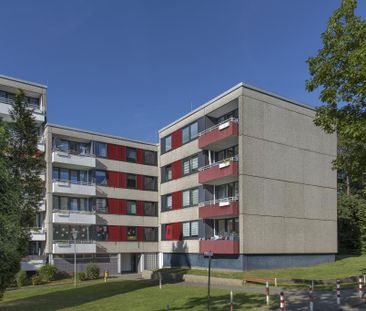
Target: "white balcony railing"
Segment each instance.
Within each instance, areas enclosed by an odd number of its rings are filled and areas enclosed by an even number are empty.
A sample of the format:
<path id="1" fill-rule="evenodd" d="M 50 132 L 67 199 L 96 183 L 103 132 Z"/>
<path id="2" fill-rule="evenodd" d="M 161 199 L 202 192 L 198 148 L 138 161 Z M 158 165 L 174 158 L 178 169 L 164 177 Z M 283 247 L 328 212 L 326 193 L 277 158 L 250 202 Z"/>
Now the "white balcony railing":
<path id="1" fill-rule="evenodd" d="M 197 170 L 202 171 L 204 171 L 214 167 L 219 166 L 221 168 L 225 167 L 229 165 L 230 165 L 230 163 L 234 161 L 238 161 L 239 159 L 238 155 L 236 155 L 236 156 L 224 159 L 210 164 L 202 167 Z"/>
<path id="2" fill-rule="evenodd" d="M 230 117 L 232 118 L 230 118 L 219 123 L 209 128 L 202 131 L 197 135 L 202 136 L 208 133 L 213 131 L 213 130 L 217 129 L 221 130 L 229 126 L 230 124 L 230 122 L 237 123 L 240 121 L 236 118 Z"/>
<path id="3" fill-rule="evenodd" d="M 76 182 L 77 181 L 62 180 L 54 179 L 53 182 L 52 189 L 53 193 L 57 193 L 72 194 L 86 196 L 95 196 L 96 194 L 96 187 L 95 183 L 89 182 L 80 181 Z"/>
<path id="4" fill-rule="evenodd" d="M 8 105 L 12 105 L 14 103 L 14 99 L 8 98 L 1 96 L 0 97 L 0 103 L 6 104 Z M 35 111 L 40 112 L 41 110 L 40 111 L 40 106 L 35 104 L 29 103 L 27 103 L 27 107 L 28 107 L 35 110 Z"/>
<path id="5" fill-rule="evenodd" d="M 32 227 L 34 228 L 29 228 L 31 237 L 31 241 L 45 241 L 46 239 L 46 233 L 45 228 L 37 227 Z"/>
<path id="6" fill-rule="evenodd" d="M 237 196 L 232 196 L 234 197 L 230 197 L 218 199 L 201 202 L 199 203 L 199 207 L 210 206 L 217 204 L 219 204 L 219 206 L 224 206 L 228 205 L 232 202 L 235 202 L 239 200 L 239 197 Z"/>
<path id="7" fill-rule="evenodd" d="M 96 224 L 96 216 L 94 211 L 82 211 L 62 210 L 54 210 L 53 213 L 53 222 L 56 223 L 64 223 L 83 224 Z"/>
<path id="8" fill-rule="evenodd" d="M 87 152 L 76 153 L 72 152 L 67 152 L 56 149 L 54 149 L 52 153 L 52 163 L 60 163 L 69 165 L 73 166 L 82 167 L 95 168 L 96 166 L 96 160 L 95 155 L 92 154 Z"/>
<path id="9" fill-rule="evenodd" d="M 96 253 L 96 242 L 93 240 L 77 240 L 75 245 L 73 240 L 69 241 L 69 240 L 58 241 L 56 240 L 54 241 L 53 242 L 53 253 L 56 254 L 73 254 L 75 250 L 77 254 L 78 253 L 81 254 L 92 253 Z"/>

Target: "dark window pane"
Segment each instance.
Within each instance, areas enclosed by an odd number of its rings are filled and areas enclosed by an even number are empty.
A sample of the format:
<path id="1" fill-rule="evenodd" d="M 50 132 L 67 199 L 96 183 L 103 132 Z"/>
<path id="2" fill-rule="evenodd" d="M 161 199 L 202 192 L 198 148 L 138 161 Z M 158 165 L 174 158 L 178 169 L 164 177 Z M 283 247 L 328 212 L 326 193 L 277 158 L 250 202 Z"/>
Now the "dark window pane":
<path id="1" fill-rule="evenodd" d="M 165 180 L 168 181 L 172 179 L 172 168 L 169 164 L 169 166 L 166 166 L 165 171 Z"/>
<path id="2" fill-rule="evenodd" d="M 61 181 L 62 180 L 68 181 L 69 179 L 69 170 L 65 169 L 60 168 L 62 169 L 60 169 L 60 173 L 59 177 Z"/>
<path id="3" fill-rule="evenodd" d="M 127 177 L 127 187 L 130 188 L 136 188 L 137 186 L 137 176 L 132 174 L 128 174 Z"/>
<path id="4" fill-rule="evenodd" d="M 136 215 L 136 201 L 127 201 L 127 214 L 132 215 Z"/>
<path id="5" fill-rule="evenodd" d="M 165 151 L 168 151 L 172 149 L 172 142 L 170 134 L 169 136 L 168 136 L 164 139 L 165 147 Z"/>
<path id="6" fill-rule="evenodd" d="M 183 128 L 182 131 L 182 142 L 183 144 L 188 142 L 190 139 L 190 129 L 188 125 L 187 127 Z"/>
<path id="7" fill-rule="evenodd" d="M 105 143 L 99 142 L 95 142 L 95 155 L 98 157 L 107 157 L 107 144 Z"/>
<path id="8" fill-rule="evenodd" d="M 157 216 L 157 213 L 156 202 L 144 202 L 144 215 L 147 216 Z"/>
<path id="9" fill-rule="evenodd" d="M 137 160 L 137 152 L 135 148 L 133 148 L 127 147 L 126 150 L 126 160 L 129 162 L 136 162 Z"/>
<path id="10" fill-rule="evenodd" d="M 146 227 L 148 228 L 144 228 L 144 240 L 147 241 L 157 241 L 157 228 L 150 228 Z"/>
<path id="11" fill-rule="evenodd" d="M 94 228 L 96 228 L 96 240 L 100 241 L 104 241 L 107 240 L 107 231 L 108 233 L 107 226 L 105 225 L 98 225 Z"/>
<path id="12" fill-rule="evenodd" d="M 107 175 L 106 171 L 101 171 L 97 170 L 96 172 L 95 170 L 95 176 L 96 184 L 99 185 L 107 185 Z"/>
<path id="13" fill-rule="evenodd" d="M 152 151 L 144 150 L 144 164 L 151 165 L 157 165 L 156 157 L 156 152 Z"/>
<path id="14" fill-rule="evenodd" d="M 97 213 L 107 213 L 107 199 L 103 198 L 97 198 L 95 202 L 95 208 Z"/>
<path id="15" fill-rule="evenodd" d="M 156 177 L 148 176 L 146 176 L 142 177 L 144 178 L 144 190 L 146 190 L 155 191 L 156 189 L 157 182 L 156 181 Z"/>
<path id="16" fill-rule="evenodd" d="M 136 227 L 127 227 L 127 240 L 137 240 L 137 232 Z"/>

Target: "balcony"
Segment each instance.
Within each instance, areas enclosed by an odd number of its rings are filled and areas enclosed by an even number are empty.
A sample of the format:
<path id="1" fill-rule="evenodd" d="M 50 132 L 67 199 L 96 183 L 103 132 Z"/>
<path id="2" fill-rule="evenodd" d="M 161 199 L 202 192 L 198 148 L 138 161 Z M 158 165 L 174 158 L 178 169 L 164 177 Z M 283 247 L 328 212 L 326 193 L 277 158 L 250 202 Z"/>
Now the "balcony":
<path id="1" fill-rule="evenodd" d="M 66 194 L 82 196 L 87 196 L 87 197 L 96 195 L 96 186 L 94 183 L 86 182 L 71 182 L 67 180 L 53 180 L 52 188 L 52 192 L 55 194 Z"/>
<path id="2" fill-rule="evenodd" d="M 43 212 L 46 211 L 46 207 L 45 200 L 43 200 L 39 203 L 38 210 L 39 212 Z"/>
<path id="3" fill-rule="evenodd" d="M 10 121 L 11 119 L 9 113 L 11 109 L 13 101 L 14 103 L 13 99 L 7 98 L 0 96 L 0 117 L 1 117 L 6 121 Z M 33 109 L 33 116 L 35 119 L 36 123 L 41 123 L 45 122 L 45 115 L 40 108 L 39 105 L 28 104 L 29 108 Z"/>
<path id="4" fill-rule="evenodd" d="M 213 201 L 209 201 L 200 203 L 199 212 L 199 218 L 201 219 L 229 217 L 239 216 L 239 206 L 238 197 L 230 197 Z"/>
<path id="5" fill-rule="evenodd" d="M 45 152 L 45 142 L 43 137 L 41 136 L 39 136 L 37 140 L 37 149 L 42 152 Z"/>
<path id="6" fill-rule="evenodd" d="M 55 163 L 60 164 L 65 167 L 74 168 L 78 168 L 82 169 L 89 168 L 95 168 L 96 166 L 96 159 L 94 155 L 84 152 L 86 153 L 73 154 L 75 153 L 66 152 L 58 150 L 54 150 L 52 153 L 52 163 Z"/>
<path id="7" fill-rule="evenodd" d="M 200 240 L 200 253 L 208 252 L 212 252 L 215 254 L 239 254 L 239 240 Z"/>
<path id="8" fill-rule="evenodd" d="M 199 183 L 206 184 L 217 185 L 232 182 L 237 180 L 238 176 L 238 157 L 237 157 L 228 158 L 221 161 L 217 162 L 211 164 L 200 168 L 199 171 Z"/>
<path id="9" fill-rule="evenodd" d="M 58 211 L 53 211 L 53 223 L 63 223 L 82 224 L 96 224 L 96 216 L 94 212 L 82 211 L 56 210 Z"/>
<path id="10" fill-rule="evenodd" d="M 30 228 L 30 240 L 33 241 L 45 241 L 46 239 L 46 233 L 44 228 Z"/>
<path id="11" fill-rule="evenodd" d="M 74 244 L 74 241 L 54 241 L 53 246 L 53 254 L 73 254 L 75 250 L 78 254 L 96 253 L 96 245 L 95 241 L 91 241 L 86 240 L 88 241 L 76 241 L 76 244 Z"/>
<path id="12" fill-rule="evenodd" d="M 217 151 L 225 149 L 237 144 L 238 141 L 239 127 L 238 119 L 234 118 L 231 118 L 199 133 L 198 145 L 200 149 L 208 149 L 213 151 Z"/>

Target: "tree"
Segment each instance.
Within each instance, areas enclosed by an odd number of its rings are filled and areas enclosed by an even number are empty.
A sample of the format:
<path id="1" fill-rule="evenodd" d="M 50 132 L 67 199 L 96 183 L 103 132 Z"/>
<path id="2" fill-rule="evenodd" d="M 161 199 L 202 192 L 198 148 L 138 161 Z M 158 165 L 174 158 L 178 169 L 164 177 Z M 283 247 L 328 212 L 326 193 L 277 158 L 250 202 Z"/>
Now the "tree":
<path id="1" fill-rule="evenodd" d="M 28 239 L 28 235 L 21 225 L 20 220 L 21 193 L 18 182 L 10 172 L 6 157 L 3 152 L 6 146 L 6 135 L 5 130 L 0 122 L 0 263 L 0 299 L 5 290 L 10 284 L 14 278 L 20 267 L 20 262 Z"/>
<path id="2" fill-rule="evenodd" d="M 26 98 L 24 92 L 20 90 L 16 96 L 10 114 L 12 121 L 8 124 L 9 142 L 7 152 L 11 172 L 15 178 L 19 179 L 23 199 L 21 206 L 21 224 L 25 227 L 34 226 L 35 214 L 40 202 L 43 198 L 44 190 L 44 183 L 40 176 L 45 167 L 43 155 L 37 150 L 38 133 L 38 129 L 32 114 L 33 110 L 27 107 Z"/>
<path id="3" fill-rule="evenodd" d="M 307 62 L 311 76 L 306 82 L 306 90 L 311 91 L 320 88 L 320 99 L 324 104 L 316 110 L 315 124 L 329 133 L 337 132 L 340 152 L 334 164 L 335 168 L 344 170 L 352 179 L 362 179 L 366 168 L 366 21 L 355 15 L 355 10 L 357 6 L 357 0 L 342 0 L 341 5 L 330 18 L 325 31 L 322 35 L 323 46 L 316 56 L 308 58 Z"/>

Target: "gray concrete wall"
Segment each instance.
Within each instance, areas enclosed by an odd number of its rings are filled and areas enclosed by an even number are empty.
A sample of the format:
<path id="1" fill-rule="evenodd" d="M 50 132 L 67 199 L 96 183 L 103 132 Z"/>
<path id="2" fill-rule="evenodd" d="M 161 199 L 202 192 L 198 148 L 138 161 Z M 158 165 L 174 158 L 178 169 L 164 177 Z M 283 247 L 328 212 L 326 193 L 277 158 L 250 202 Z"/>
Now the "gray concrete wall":
<path id="1" fill-rule="evenodd" d="M 243 95 L 240 100 L 240 135 L 239 139 L 240 173 L 240 199 L 241 253 L 250 254 L 259 254 L 337 253 L 336 171 L 331 169 L 331 162 L 336 158 L 336 135 L 327 135 L 313 124 L 314 111 L 278 98 L 243 88 Z"/>

